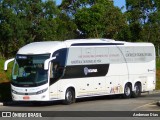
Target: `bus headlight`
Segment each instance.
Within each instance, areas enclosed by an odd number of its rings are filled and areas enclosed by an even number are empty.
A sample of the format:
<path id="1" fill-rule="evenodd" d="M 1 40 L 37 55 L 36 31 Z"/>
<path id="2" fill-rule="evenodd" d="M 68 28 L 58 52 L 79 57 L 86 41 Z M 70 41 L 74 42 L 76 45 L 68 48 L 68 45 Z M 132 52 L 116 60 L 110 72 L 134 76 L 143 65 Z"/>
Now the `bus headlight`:
<path id="1" fill-rule="evenodd" d="M 12 93 L 17 94 L 19 93 L 14 90 L 11 91 L 13 92 Z"/>
<path id="2" fill-rule="evenodd" d="M 36 93 L 37 94 L 41 94 L 47 91 L 48 88 L 41 90 Z"/>

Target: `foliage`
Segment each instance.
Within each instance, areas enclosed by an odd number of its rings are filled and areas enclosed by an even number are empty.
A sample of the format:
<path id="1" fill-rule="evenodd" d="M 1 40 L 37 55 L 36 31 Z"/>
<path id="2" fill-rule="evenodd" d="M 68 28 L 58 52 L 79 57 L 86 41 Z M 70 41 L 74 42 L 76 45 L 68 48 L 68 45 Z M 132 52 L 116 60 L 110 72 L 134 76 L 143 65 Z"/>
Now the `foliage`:
<path id="1" fill-rule="evenodd" d="M 156 0 L 126 0 L 126 4 L 127 10 L 126 12 L 128 16 L 127 16 L 129 24 L 129 27 L 132 35 L 131 36 L 132 41 L 142 41 L 155 43 L 155 45 L 159 45 L 159 41 L 160 35 L 159 30 L 160 32 L 160 18 L 159 7 L 160 3 Z"/>
<path id="2" fill-rule="evenodd" d="M 42 41 L 59 41 L 68 39 L 83 38 L 109 38 L 124 41 L 128 41 L 137 42 L 141 41 L 146 42 L 150 42 L 154 43 L 156 47 L 159 46 L 160 34 L 160 2 L 156 0 L 126 0 L 126 12 L 122 13 L 120 8 L 114 6 L 112 0 L 62 0 L 61 5 L 57 6 L 54 1 L 50 0 L 0 0 L 0 56 L 6 58 L 14 56 L 19 48 L 31 42 Z"/>
<path id="3" fill-rule="evenodd" d="M 136 42 L 140 41 L 147 42 L 151 42 L 155 44 L 156 48 L 159 46 L 160 34 L 160 2 L 156 0 L 126 0 L 126 5 L 127 11 L 123 14 L 118 7 L 114 7 L 113 3 L 109 0 L 63 0 L 61 6 L 56 6 L 55 2 L 50 0 L 1 0 L 0 3 L 0 56 L 7 58 L 15 55 L 18 49 L 24 45 L 31 42 L 40 41 L 47 41 L 62 40 L 80 38 L 109 38 L 123 41 L 129 41 Z"/>
<path id="4" fill-rule="evenodd" d="M 1 58 L 0 59 L 0 83 L 6 82 L 10 82 L 9 81 L 11 77 L 11 74 L 13 63 L 10 63 L 8 67 L 8 70 L 6 71 L 3 70 L 3 66 L 4 66 L 5 59 Z"/>
<path id="5" fill-rule="evenodd" d="M 122 29 L 124 27 L 127 25 L 127 22 L 125 18 L 121 12 L 120 9 L 113 6 L 113 3 L 105 0 L 98 0 L 90 7 L 85 7 L 81 9 L 79 9 L 75 15 L 75 22 L 79 30 L 87 36 L 85 37 L 91 38 L 89 37 L 100 38 L 114 38 L 116 39 L 119 33 Z"/>
<path id="6" fill-rule="evenodd" d="M 159 91 L 160 87 L 160 58 L 157 58 L 156 65 L 156 89 L 158 89 Z"/>
<path id="7" fill-rule="evenodd" d="M 44 2 L 41 0 L 1 0 L 0 5 L 1 6 L 0 13 L 0 55 L 7 58 L 16 54 L 17 50 L 22 46 L 28 43 L 37 41 L 56 40 L 63 40 L 67 39 L 74 38 L 74 35 L 76 35 L 75 30 L 76 32 L 76 26 L 73 21 L 69 18 L 67 14 L 61 12 L 55 4 L 55 2 L 51 1 L 46 1 Z"/>

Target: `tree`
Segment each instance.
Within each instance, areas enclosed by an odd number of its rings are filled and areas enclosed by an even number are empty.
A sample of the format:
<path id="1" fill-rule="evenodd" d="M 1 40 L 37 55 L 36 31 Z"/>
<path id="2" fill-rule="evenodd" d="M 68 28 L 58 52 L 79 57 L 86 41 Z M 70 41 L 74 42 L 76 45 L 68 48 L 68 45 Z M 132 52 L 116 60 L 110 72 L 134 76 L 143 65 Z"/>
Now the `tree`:
<path id="1" fill-rule="evenodd" d="M 103 37 L 108 38 L 117 38 L 120 31 L 125 27 L 127 23 L 125 18 L 119 8 L 113 6 L 113 3 L 109 1 L 103 0 L 96 0 L 93 5 L 89 7 L 85 7 L 81 9 L 79 9 L 77 13 L 75 15 L 75 21 L 77 25 L 79 30 L 87 36 L 85 37 L 90 37 L 99 38 Z"/>
<path id="2" fill-rule="evenodd" d="M 2 56 L 7 58 L 8 57 L 14 55 L 20 47 L 28 43 L 37 41 L 58 40 L 63 40 L 68 39 L 75 38 L 76 34 L 76 25 L 75 25 L 73 20 L 66 14 L 59 9 L 56 5 L 54 1 L 30 0 L 1 0 L 0 3 L 0 8 L 1 6 L 0 13 L 0 52 Z"/>
<path id="3" fill-rule="evenodd" d="M 131 33 L 130 31 L 132 37 L 131 38 L 132 41 L 140 41 L 151 42 L 155 44 L 156 50 L 160 45 L 160 25 L 160 2 L 157 0 L 126 0 L 126 5 L 127 9 L 128 19 L 130 29 Z"/>
<path id="4" fill-rule="evenodd" d="M 79 9 L 86 8 L 92 6 L 94 4 L 95 4 L 96 1 L 99 1 L 97 0 L 62 0 L 62 2 L 60 6 L 59 7 L 62 11 L 66 12 L 70 17 L 74 17 L 74 16 L 77 12 Z"/>
<path id="5" fill-rule="evenodd" d="M 20 20 L 19 17 L 21 16 L 18 12 L 17 7 L 15 5 L 17 1 L 18 0 L 9 1 L 5 0 L 1 2 L 0 5 L 2 9 L 0 11 L 0 51 L 2 56 L 7 57 L 12 54 L 15 53 L 15 48 L 16 50 L 19 45 L 23 44 L 23 35 L 26 34 L 25 26 L 27 22 L 23 19 L 24 20 Z"/>
<path id="6" fill-rule="evenodd" d="M 130 29 L 132 36 L 132 41 L 145 41 L 152 42 L 154 43 L 158 38 L 159 34 L 159 20 L 160 20 L 158 16 L 159 16 L 158 2 L 159 3 L 157 0 L 126 0 L 126 5 L 127 9 L 128 19 Z"/>

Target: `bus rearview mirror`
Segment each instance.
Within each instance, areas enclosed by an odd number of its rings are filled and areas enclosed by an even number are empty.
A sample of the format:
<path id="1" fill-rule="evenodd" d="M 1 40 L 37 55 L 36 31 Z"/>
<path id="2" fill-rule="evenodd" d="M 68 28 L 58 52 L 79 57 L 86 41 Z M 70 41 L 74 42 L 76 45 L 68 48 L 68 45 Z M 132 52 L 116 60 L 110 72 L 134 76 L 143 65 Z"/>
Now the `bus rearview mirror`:
<path id="1" fill-rule="evenodd" d="M 4 66 L 4 70 L 7 71 L 8 65 L 10 62 L 14 61 L 15 58 L 11 58 L 11 59 L 6 60 Z"/>
<path id="2" fill-rule="evenodd" d="M 49 62 L 57 58 L 55 57 L 51 57 L 53 58 L 50 58 L 44 61 L 44 70 L 48 70 L 49 66 Z"/>

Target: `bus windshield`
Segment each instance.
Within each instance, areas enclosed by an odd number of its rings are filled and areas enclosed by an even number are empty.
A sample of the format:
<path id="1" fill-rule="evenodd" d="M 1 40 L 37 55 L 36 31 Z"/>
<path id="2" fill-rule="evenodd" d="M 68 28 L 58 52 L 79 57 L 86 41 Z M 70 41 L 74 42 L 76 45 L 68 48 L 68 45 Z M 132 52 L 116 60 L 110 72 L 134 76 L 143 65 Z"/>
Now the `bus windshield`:
<path id="1" fill-rule="evenodd" d="M 47 70 L 44 70 L 44 61 L 50 57 L 50 54 L 44 54 L 42 55 L 17 55 L 16 58 L 13 68 L 12 75 L 12 82 L 18 85 L 18 84 L 21 85 L 28 85 L 39 84 L 46 83 L 48 78 L 48 74 Z"/>

